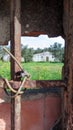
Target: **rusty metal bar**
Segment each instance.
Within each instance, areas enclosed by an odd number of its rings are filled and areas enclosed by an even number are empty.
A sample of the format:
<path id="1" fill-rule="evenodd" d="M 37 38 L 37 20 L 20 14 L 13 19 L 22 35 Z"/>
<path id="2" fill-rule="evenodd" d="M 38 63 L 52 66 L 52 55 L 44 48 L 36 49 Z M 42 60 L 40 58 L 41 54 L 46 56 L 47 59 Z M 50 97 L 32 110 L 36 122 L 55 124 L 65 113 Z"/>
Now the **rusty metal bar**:
<path id="1" fill-rule="evenodd" d="M 20 0 L 11 0 L 11 19 L 10 17 L 11 25 L 10 29 L 11 43 L 11 53 L 16 57 L 19 62 L 20 62 L 21 55 L 20 44 L 21 31 L 20 16 Z M 11 130 L 21 130 L 21 96 L 17 96 L 16 98 L 12 99 L 11 100 Z M 15 61 L 11 58 L 11 79 L 15 81 L 20 80 L 16 78 L 15 73 L 20 70 Z"/>
<path id="2" fill-rule="evenodd" d="M 68 130 L 72 130 L 73 128 L 73 123 L 70 121 L 73 120 L 72 117 L 73 116 L 72 113 L 73 112 L 72 108 L 73 102 L 72 103 L 73 98 L 72 100 L 73 94 L 73 0 L 64 0 L 64 21 L 66 22 L 64 27 L 66 38 L 65 57 L 65 74 L 67 78 L 67 96 L 65 96 L 65 106 L 64 110 L 67 114 L 66 116 L 65 114 L 65 119 L 64 119 L 66 128 L 64 129 Z"/>
<path id="3" fill-rule="evenodd" d="M 55 87 L 62 87 L 66 88 L 66 84 L 65 81 L 59 80 L 36 80 L 30 81 L 32 80 L 26 80 L 25 82 L 25 86 L 23 87 L 28 88 L 42 88 Z"/>
<path id="4" fill-rule="evenodd" d="M 32 80 L 34 81 L 30 80 L 26 80 L 23 87 L 26 88 L 34 88 L 32 89 L 37 88 L 44 88 L 55 87 L 53 86 L 57 87 L 61 87 L 66 88 L 67 86 L 66 82 L 62 80 Z M 14 82 L 14 84 L 15 84 L 13 88 L 17 88 L 16 89 L 18 88 L 18 84 L 19 84 L 17 81 L 9 81 L 10 85 L 12 82 Z M 2 79 L 0 79 L 0 87 L 3 88 L 4 84 L 4 80 Z"/>

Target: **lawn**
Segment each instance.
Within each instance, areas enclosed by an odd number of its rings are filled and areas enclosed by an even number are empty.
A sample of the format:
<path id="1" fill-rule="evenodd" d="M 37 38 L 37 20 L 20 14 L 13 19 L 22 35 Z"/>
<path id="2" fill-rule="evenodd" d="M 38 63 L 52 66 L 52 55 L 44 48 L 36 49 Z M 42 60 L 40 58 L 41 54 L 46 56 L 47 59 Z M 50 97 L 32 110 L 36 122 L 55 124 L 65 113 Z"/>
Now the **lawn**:
<path id="1" fill-rule="evenodd" d="M 35 63 L 36 62 L 30 62 L 28 63 L 22 63 L 23 69 L 26 70 L 27 70 L 28 74 L 29 72 L 31 76 L 31 80 L 56 80 L 61 79 L 61 74 L 63 63 L 56 63 L 42 62 L 44 63 L 39 62 Z M 8 62 L 4 62 L 0 61 L 0 76 L 1 76 L 5 78 L 10 79 L 10 63 Z"/>

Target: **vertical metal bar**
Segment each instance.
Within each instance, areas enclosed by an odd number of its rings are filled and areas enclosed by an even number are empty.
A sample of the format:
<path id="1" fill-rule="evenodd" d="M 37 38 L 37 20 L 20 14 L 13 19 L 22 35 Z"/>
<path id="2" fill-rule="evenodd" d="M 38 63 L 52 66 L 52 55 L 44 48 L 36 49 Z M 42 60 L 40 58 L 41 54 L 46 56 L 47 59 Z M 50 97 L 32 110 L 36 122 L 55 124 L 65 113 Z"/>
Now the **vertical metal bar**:
<path id="1" fill-rule="evenodd" d="M 21 31 L 20 16 L 20 0 L 11 0 L 11 19 L 10 17 L 11 25 L 10 29 L 11 45 L 11 53 L 16 57 L 19 62 L 20 62 L 21 56 L 20 42 L 21 40 L 20 41 L 21 37 L 20 39 L 21 35 Z M 21 96 L 18 96 L 13 99 L 11 99 L 11 130 L 21 130 L 21 114 L 20 116 L 21 112 Z M 17 79 L 16 79 L 15 74 L 16 72 L 20 70 L 15 61 L 11 58 L 11 79 L 13 80 L 19 80 Z"/>
<path id="2" fill-rule="evenodd" d="M 73 125 L 71 121 L 72 121 L 72 107 L 73 103 L 72 102 L 73 88 L 73 0 L 64 0 L 65 12 L 64 10 L 65 18 L 65 28 L 66 42 L 65 55 L 66 53 L 65 59 L 66 57 L 65 62 L 65 72 L 66 78 L 65 78 L 67 81 L 66 80 L 67 84 L 67 93 L 68 95 L 66 97 L 66 103 L 67 101 L 65 108 L 66 113 L 67 111 L 66 120 L 66 128 L 67 130 L 71 130 L 73 129 Z"/>

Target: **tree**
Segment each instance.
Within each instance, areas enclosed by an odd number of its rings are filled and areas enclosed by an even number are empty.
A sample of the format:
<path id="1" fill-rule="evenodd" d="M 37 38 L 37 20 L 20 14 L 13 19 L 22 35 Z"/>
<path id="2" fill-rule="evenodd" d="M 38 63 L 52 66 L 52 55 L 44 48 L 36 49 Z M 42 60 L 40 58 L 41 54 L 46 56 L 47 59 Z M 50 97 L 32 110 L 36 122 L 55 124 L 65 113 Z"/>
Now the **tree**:
<path id="1" fill-rule="evenodd" d="M 56 59 L 56 61 L 58 61 L 63 62 L 64 60 L 64 47 L 60 47 L 63 46 L 59 43 L 55 42 L 53 46 L 52 44 L 49 49 L 50 53 L 51 51 L 53 55 Z"/>
<path id="2" fill-rule="evenodd" d="M 43 49 L 39 48 L 38 47 L 35 51 L 34 49 L 34 54 L 40 53 L 43 52 Z"/>
<path id="3" fill-rule="evenodd" d="M 22 52 L 21 50 L 22 55 L 24 58 L 25 62 L 29 62 L 32 61 L 33 53 L 33 48 L 28 48 L 27 44 L 26 46 L 22 47 Z"/>

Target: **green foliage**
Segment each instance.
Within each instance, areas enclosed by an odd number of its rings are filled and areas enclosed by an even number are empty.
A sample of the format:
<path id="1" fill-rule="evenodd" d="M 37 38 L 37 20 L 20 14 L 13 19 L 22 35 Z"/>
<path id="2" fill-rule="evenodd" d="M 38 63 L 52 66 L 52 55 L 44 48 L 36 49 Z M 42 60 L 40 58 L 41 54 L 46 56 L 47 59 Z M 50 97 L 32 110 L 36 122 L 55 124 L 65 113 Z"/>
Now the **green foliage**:
<path id="1" fill-rule="evenodd" d="M 38 49 L 34 50 L 34 54 L 41 53 L 43 52 L 43 49 L 37 48 Z"/>
<path id="2" fill-rule="evenodd" d="M 62 62 L 64 61 L 64 47 L 60 47 L 63 46 L 59 43 L 55 42 L 54 44 L 47 48 L 41 49 L 42 48 L 38 48 L 35 50 L 32 48 L 28 48 L 28 46 L 27 45 L 22 47 L 22 56 L 24 57 L 25 61 L 25 62 L 29 62 L 32 61 L 33 54 L 41 53 L 44 52 L 48 51 L 52 53 L 53 57 L 55 57 L 55 61 Z"/>
<path id="3" fill-rule="evenodd" d="M 63 64 L 61 63 L 53 63 L 43 62 L 44 63 L 39 62 L 41 63 L 37 62 L 38 63 L 32 62 L 28 62 L 26 63 L 22 63 L 23 69 L 27 71 L 29 74 L 30 72 L 31 78 L 31 80 L 54 80 L 61 79 L 61 73 Z M 5 78 L 10 79 L 10 63 L 8 62 L 4 62 L 0 61 L 0 76 L 4 77 Z"/>
<path id="4" fill-rule="evenodd" d="M 32 81 L 33 80 L 53 80 L 51 79 L 55 80 L 63 78 L 61 76 L 62 68 L 63 64 L 61 63 L 52 63 L 46 62 L 40 63 L 42 62 L 38 63 L 40 62 L 35 63 L 37 62 L 32 62 L 28 63 L 24 63 L 21 65 L 23 65 L 23 69 L 24 68 L 30 73 Z"/>
<path id="5" fill-rule="evenodd" d="M 28 48 L 28 46 L 25 46 L 23 47 L 21 52 L 23 57 L 24 57 L 25 62 L 29 62 L 32 61 L 33 53 L 33 48 Z"/>
<path id="6" fill-rule="evenodd" d="M 55 42 L 53 46 L 52 44 L 49 49 L 50 53 L 51 51 L 53 55 L 56 59 L 56 61 L 63 62 L 64 60 L 64 47 L 60 47 L 63 46 L 59 43 Z"/>
<path id="7" fill-rule="evenodd" d="M 0 61 L 0 76 L 4 77 L 5 78 L 10 79 L 10 63 L 8 62 L 4 62 Z"/>

